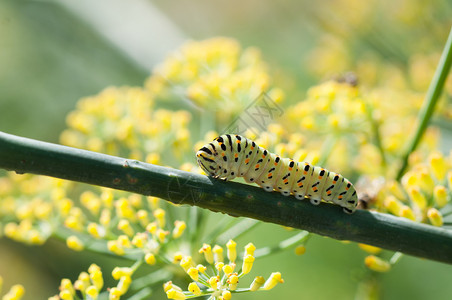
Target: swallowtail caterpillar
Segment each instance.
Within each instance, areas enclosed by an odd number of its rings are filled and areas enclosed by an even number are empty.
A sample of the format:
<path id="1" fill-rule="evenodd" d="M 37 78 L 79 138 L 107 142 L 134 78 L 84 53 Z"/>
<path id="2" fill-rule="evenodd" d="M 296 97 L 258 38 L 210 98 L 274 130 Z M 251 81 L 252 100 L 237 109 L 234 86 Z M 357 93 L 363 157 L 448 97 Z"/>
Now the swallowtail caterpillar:
<path id="1" fill-rule="evenodd" d="M 318 166 L 314 166 L 306 162 L 297 162 L 292 159 L 280 157 L 259 146 L 253 141 L 239 135 L 224 134 L 201 148 L 196 154 L 199 166 L 210 176 L 225 180 L 231 180 L 237 177 L 244 177 L 246 182 L 259 184 L 265 191 L 271 192 L 275 190 L 286 196 L 292 195 L 301 200 L 309 197 L 311 204 L 318 205 L 322 200 L 340 205 L 346 213 L 354 213 L 358 204 L 358 198 L 355 188 L 352 183 L 341 175 Z"/>

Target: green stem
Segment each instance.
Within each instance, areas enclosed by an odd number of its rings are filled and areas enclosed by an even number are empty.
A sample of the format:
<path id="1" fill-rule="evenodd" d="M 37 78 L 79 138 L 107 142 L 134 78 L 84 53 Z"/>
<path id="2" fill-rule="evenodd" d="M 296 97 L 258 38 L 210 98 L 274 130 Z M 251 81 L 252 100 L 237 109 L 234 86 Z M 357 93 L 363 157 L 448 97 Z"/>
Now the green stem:
<path id="1" fill-rule="evenodd" d="M 395 179 L 400 180 L 407 168 L 409 155 L 416 149 L 429 123 L 435 107 L 437 103 L 452 64 L 452 27 L 448 39 L 445 46 L 437 68 L 425 97 L 424 103 L 419 113 L 418 119 L 419 123 L 414 135 L 411 139 L 405 152 L 402 157 L 402 164 Z"/>
<path id="2" fill-rule="evenodd" d="M 452 231 L 414 222 L 400 217 L 370 211 L 358 210 L 352 215 L 345 214 L 339 206 L 327 203 L 314 206 L 307 201 L 300 201 L 292 197 L 286 197 L 278 193 L 269 193 L 255 186 L 212 179 L 206 176 L 165 167 L 157 166 L 141 162 L 19 137 L 0 132 L 0 168 L 14 171 L 20 174 L 29 173 L 49 176 L 122 190 L 161 198 L 176 204 L 195 205 L 212 211 L 225 213 L 236 217 L 241 216 L 309 231 L 336 239 L 353 241 L 438 261 L 452 264 Z"/>

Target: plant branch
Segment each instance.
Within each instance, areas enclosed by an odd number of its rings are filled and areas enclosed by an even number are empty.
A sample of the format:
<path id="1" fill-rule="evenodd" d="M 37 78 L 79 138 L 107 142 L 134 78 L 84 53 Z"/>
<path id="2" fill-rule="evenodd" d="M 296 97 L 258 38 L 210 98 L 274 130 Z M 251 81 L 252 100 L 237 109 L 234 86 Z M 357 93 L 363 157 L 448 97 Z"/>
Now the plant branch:
<path id="1" fill-rule="evenodd" d="M 159 197 L 176 204 L 195 205 L 212 211 L 225 213 L 235 217 L 241 216 L 305 230 L 310 232 L 340 240 L 350 240 L 433 260 L 452 264 L 452 231 L 414 222 L 395 216 L 362 210 L 358 210 L 352 215 L 345 214 L 339 206 L 325 203 L 315 206 L 306 201 L 300 201 L 292 197 L 285 197 L 278 193 L 269 193 L 255 186 L 212 179 L 201 175 L 149 164 L 137 161 L 38 141 L 15 136 L 0 132 L 0 168 L 23 173 L 30 173 L 49 176 L 122 190 L 147 195 Z"/>

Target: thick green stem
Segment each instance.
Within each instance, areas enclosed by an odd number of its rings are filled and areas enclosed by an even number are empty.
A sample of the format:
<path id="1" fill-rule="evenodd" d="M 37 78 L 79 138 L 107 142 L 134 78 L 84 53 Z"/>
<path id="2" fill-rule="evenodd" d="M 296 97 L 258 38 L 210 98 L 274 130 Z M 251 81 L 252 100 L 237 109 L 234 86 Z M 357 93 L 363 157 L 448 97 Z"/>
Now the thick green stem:
<path id="1" fill-rule="evenodd" d="M 425 97 L 424 104 L 420 110 L 418 119 L 419 121 L 418 126 L 408 145 L 407 149 L 402 157 L 402 164 L 396 177 L 398 181 L 403 175 L 408 163 L 408 157 L 417 147 L 429 123 L 435 107 L 440 95 L 452 64 L 452 27 L 448 39 L 445 46 L 437 68 L 426 95 Z"/>
<path id="2" fill-rule="evenodd" d="M 216 212 L 220 212 L 235 216 L 247 217 L 308 231 L 340 240 L 348 240 L 372 245 L 416 256 L 452 264 L 452 231 L 410 221 L 406 219 L 369 211 L 359 210 L 352 215 L 345 214 L 339 206 L 325 203 L 315 206 L 306 201 L 300 201 L 292 197 L 285 197 L 278 193 L 269 193 L 255 186 L 212 179 L 201 175 L 144 163 L 137 161 L 38 141 L 19 137 L 0 132 L 0 167 L 20 173 L 30 173 L 44 175 L 158 197 L 177 204 L 195 205 Z"/>

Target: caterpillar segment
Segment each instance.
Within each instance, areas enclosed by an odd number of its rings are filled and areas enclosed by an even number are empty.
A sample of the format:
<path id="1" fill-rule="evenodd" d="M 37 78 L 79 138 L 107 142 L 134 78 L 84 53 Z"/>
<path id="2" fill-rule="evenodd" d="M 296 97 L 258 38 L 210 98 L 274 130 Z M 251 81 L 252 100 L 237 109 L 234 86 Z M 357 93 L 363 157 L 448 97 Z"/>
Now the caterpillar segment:
<path id="1" fill-rule="evenodd" d="M 309 197 L 311 204 L 318 205 L 322 200 L 340 205 L 346 213 L 352 213 L 356 210 L 358 199 L 356 191 L 352 183 L 341 175 L 318 166 L 314 166 L 305 162 L 297 162 L 288 158 L 282 158 L 259 146 L 253 141 L 239 135 L 226 134 L 218 137 L 200 149 L 196 154 L 198 164 L 209 176 L 225 180 L 231 180 L 237 177 L 243 177 L 246 182 L 259 184 L 265 191 L 270 192 L 276 190 L 285 196 L 294 195 L 299 201 Z"/>

